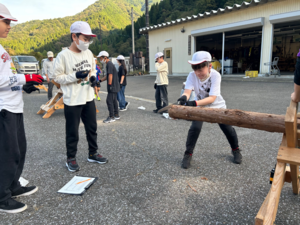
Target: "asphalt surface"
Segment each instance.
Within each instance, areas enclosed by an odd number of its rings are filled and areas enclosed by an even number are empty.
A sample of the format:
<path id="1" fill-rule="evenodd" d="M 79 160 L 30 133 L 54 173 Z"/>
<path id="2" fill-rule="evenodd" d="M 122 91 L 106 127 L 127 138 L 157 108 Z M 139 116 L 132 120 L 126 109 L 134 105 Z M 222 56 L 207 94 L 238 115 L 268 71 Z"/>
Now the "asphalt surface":
<path id="1" fill-rule="evenodd" d="M 97 115 L 99 152 L 110 160 L 108 164 L 102 165 L 87 162 L 87 143 L 83 124 L 80 125 L 80 140 L 78 144 L 77 162 L 82 169 L 76 173 L 69 172 L 65 165 L 66 156 L 65 141 L 65 122 L 63 110 L 58 110 L 48 119 L 42 119 L 41 115 L 36 114 L 40 106 L 47 101 L 47 92 L 24 94 L 24 118 L 28 147 L 26 162 L 22 177 L 30 181 L 30 185 L 36 185 L 40 188 L 36 194 L 18 199 L 28 205 L 28 210 L 15 215 L 0 213 L 0 224 L 253 224 L 256 215 L 270 188 L 269 173 L 276 163 L 276 157 L 282 135 L 236 127 L 244 162 L 240 166 L 232 163 L 231 149 L 224 135 L 216 124 L 204 124 L 200 137 L 196 146 L 191 168 L 186 171 L 180 167 L 185 147 L 186 136 L 191 122 L 180 120 L 169 120 L 151 111 L 156 108 L 153 102 L 139 100 L 133 97 L 154 100 L 153 75 L 142 77 L 129 77 L 126 95 L 135 96 L 126 100 L 130 102 L 128 111 L 120 112 L 121 120 L 107 125 L 102 122 L 108 115 L 105 92 L 100 94 L 102 100 L 95 103 L 100 111 Z M 292 80 L 277 82 L 269 81 L 253 82 L 244 82 L 244 80 L 224 79 L 222 83 L 222 93 L 228 108 L 267 113 L 284 114 L 289 104 L 293 85 Z M 299 196 L 293 195 L 291 184 L 284 184 L 277 215 L 276 224 L 299 224 L 300 218 Z M 100 179 L 82 196 L 74 196 L 56 193 L 62 187 L 75 175 L 96 176 Z M 179 95 L 184 77 L 170 77 L 170 84 L 168 88 L 170 103 L 175 102 Z M 106 84 L 102 85 L 101 91 L 106 92 Z M 144 106 L 147 110 L 139 110 L 138 106 Z"/>

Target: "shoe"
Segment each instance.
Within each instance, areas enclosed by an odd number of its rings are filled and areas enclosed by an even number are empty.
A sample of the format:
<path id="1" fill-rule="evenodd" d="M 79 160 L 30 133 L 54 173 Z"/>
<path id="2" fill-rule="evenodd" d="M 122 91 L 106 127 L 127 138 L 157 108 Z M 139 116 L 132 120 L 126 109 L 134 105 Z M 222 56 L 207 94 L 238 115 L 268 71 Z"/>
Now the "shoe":
<path id="1" fill-rule="evenodd" d="M 129 105 L 130 105 L 130 102 L 126 102 L 125 106 L 125 110 L 127 110 Z"/>
<path id="2" fill-rule="evenodd" d="M 128 109 L 124 108 L 120 108 L 119 111 L 126 111 Z"/>
<path id="3" fill-rule="evenodd" d="M 158 109 L 156 109 L 152 111 L 155 113 L 158 113 Z"/>
<path id="4" fill-rule="evenodd" d="M 108 160 L 100 155 L 99 153 L 95 153 L 94 155 L 89 155 L 88 160 L 87 158 L 88 162 L 96 162 L 100 164 L 104 164 L 108 162 Z"/>
<path id="5" fill-rule="evenodd" d="M 115 118 L 113 117 L 108 117 L 107 119 L 102 122 L 107 123 L 115 122 Z"/>
<path id="6" fill-rule="evenodd" d="M 101 101 L 101 98 L 99 97 L 96 98 L 98 99 L 96 100 Z"/>
<path id="7" fill-rule="evenodd" d="M 118 115 L 116 115 L 114 116 L 115 120 L 119 120 L 120 118 L 120 116 Z"/>
<path id="8" fill-rule="evenodd" d="M 240 152 L 242 150 L 238 149 L 234 151 L 232 151 L 232 153 L 234 157 L 233 162 L 237 164 L 241 164 L 242 162 L 242 156 Z"/>
<path id="9" fill-rule="evenodd" d="M 27 196 L 32 194 L 38 191 L 38 187 L 34 186 L 30 186 L 32 187 L 20 187 L 17 191 L 13 192 L 12 193 L 12 197 L 16 197 Z"/>
<path id="10" fill-rule="evenodd" d="M 185 154 L 183 159 L 182 162 L 182 168 L 187 169 L 190 167 L 190 163 L 192 159 L 192 155 L 188 154 Z"/>
<path id="11" fill-rule="evenodd" d="M 0 203 L 0 212 L 13 213 L 19 213 L 27 209 L 27 205 L 17 201 L 12 198 L 9 198 L 8 200 L 1 202 Z"/>
<path id="12" fill-rule="evenodd" d="M 70 158 L 68 159 L 67 160 L 66 165 L 69 171 L 72 172 L 76 172 L 80 170 L 80 168 L 77 163 L 76 160 L 76 158 Z"/>

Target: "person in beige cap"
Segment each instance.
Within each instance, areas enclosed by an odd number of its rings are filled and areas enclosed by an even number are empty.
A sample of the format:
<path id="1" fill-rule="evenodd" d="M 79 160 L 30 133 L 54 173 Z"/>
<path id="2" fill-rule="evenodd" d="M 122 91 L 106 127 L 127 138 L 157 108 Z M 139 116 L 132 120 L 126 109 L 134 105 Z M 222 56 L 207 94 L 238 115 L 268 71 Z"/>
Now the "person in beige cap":
<path id="1" fill-rule="evenodd" d="M 89 152 L 87 160 L 92 163 L 106 164 L 108 160 L 100 155 L 97 151 L 98 150 L 97 137 L 97 131 L 96 108 L 94 100 L 94 89 L 97 84 L 96 75 L 96 67 L 93 53 L 88 48 L 92 42 L 91 38 L 96 36 L 92 32 L 88 23 L 83 21 L 77 21 L 72 24 L 70 28 L 72 42 L 70 47 L 63 50 L 57 55 L 54 66 L 54 78 L 55 82 L 59 83 L 63 92 L 64 110 L 66 125 L 66 141 L 67 155 L 66 166 L 70 172 L 75 172 L 80 170 L 76 160 L 77 148 L 79 137 L 79 130 L 80 118 L 82 121 L 85 128 Z"/>
<path id="2" fill-rule="evenodd" d="M 35 186 L 27 187 L 21 187 L 19 180 L 23 170 L 27 147 L 26 142 L 26 138 L 23 119 L 23 108 L 24 104 L 23 99 L 22 88 L 27 94 L 38 89 L 33 86 L 43 83 L 43 78 L 39 75 L 29 75 L 19 74 L 18 75 L 11 58 L 4 48 L 0 44 L 0 212 L 13 213 L 18 213 L 26 210 L 27 205 L 16 200 L 13 198 L 34 194 L 39 188 Z M 2 4 L 0 4 L 0 38 L 7 38 L 11 28 L 10 22 L 18 20 L 12 16 L 7 8 Z"/>
<path id="3" fill-rule="evenodd" d="M 47 54 L 48 59 L 45 60 L 43 64 L 43 74 L 45 74 L 48 84 L 48 99 L 49 101 L 52 97 L 52 92 L 54 84 L 51 81 L 53 80 L 53 76 L 54 60 L 54 55 L 52 51 L 48 51 Z"/>

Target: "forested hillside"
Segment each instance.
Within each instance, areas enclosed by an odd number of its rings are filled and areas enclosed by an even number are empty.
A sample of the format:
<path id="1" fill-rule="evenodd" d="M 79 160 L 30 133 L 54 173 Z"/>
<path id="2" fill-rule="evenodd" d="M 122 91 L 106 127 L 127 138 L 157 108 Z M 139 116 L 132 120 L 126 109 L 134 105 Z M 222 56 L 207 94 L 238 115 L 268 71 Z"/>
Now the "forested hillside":
<path id="1" fill-rule="evenodd" d="M 90 48 L 95 55 L 101 50 L 107 50 L 113 57 L 119 54 L 128 55 L 132 51 L 131 44 L 131 22 L 130 15 L 131 7 L 134 7 L 135 30 L 136 50 L 145 52 L 146 48 L 145 36 L 139 34 L 139 29 L 145 26 L 145 16 L 142 11 L 145 9 L 144 0 L 99 0 L 76 15 L 68 17 L 44 20 L 37 20 L 24 23 L 18 24 L 12 28 L 8 38 L 0 42 L 9 52 L 11 55 L 24 54 L 28 54 L 35 55 L 38 59 L 46 57 L 46 52 L 50 50 L 56 54 L 61 51 L 62 47 L 66 47 L 70 45 L 70 39 L 69 28 L 72 23 L 79 20 L 86 21 L 89 23 L 93 31 L 97 36 Z M 161 23 L 183 17 L 216 9 L 220 7 L 231 6 L 236 3 L 240 4 L 244 0 L 166 0 L 162 1 L 158 0 L 150 0 L 151 8 L 149 13 L 150 25 Z"/>

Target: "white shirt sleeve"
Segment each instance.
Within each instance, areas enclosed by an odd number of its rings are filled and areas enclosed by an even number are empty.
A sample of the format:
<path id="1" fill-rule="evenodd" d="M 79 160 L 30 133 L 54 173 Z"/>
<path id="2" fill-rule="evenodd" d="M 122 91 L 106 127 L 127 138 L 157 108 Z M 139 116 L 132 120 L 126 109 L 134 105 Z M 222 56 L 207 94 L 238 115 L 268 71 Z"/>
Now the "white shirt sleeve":
<path id="1" fill-rule="evenodd" d="M 61 54 L 59 54 L 56 59 L 55 61 L 54 68 L 54 73 L 53 77 L 55 81 L 56 82 L 60 84 L 67 84 L 77 82 L 78 79 L 76 77 L 76 72 L 74 72 L 71 74 L 65 74 L 66 69 L 65 68 L 66 62 L 64 56 Z"/>
<path id="2" fill-rule="evenodd" d="M 23 85 L 27 82 L 26 81 L 24 74 L 15 74 L 10 76 L 8 75 L 0 75 L 0 88 L 12 87 L 16 86 Z"/>
<path id="3" fill-rule="evenodd" d="M 185 86 L 185 89 L 192 90 L 194 90 L 194 82 L 195 82 L 191 73 L 190 73 L 187 78 Z"/>
<path id="4" fill-rule="evenodd" d="M 214 73 L 212 77 L 211 75 L 211 88 L 209 94 L 211 96 L 220 96 L 221 94 L 221 77 L 219 73 L 215 72 Z"/>

